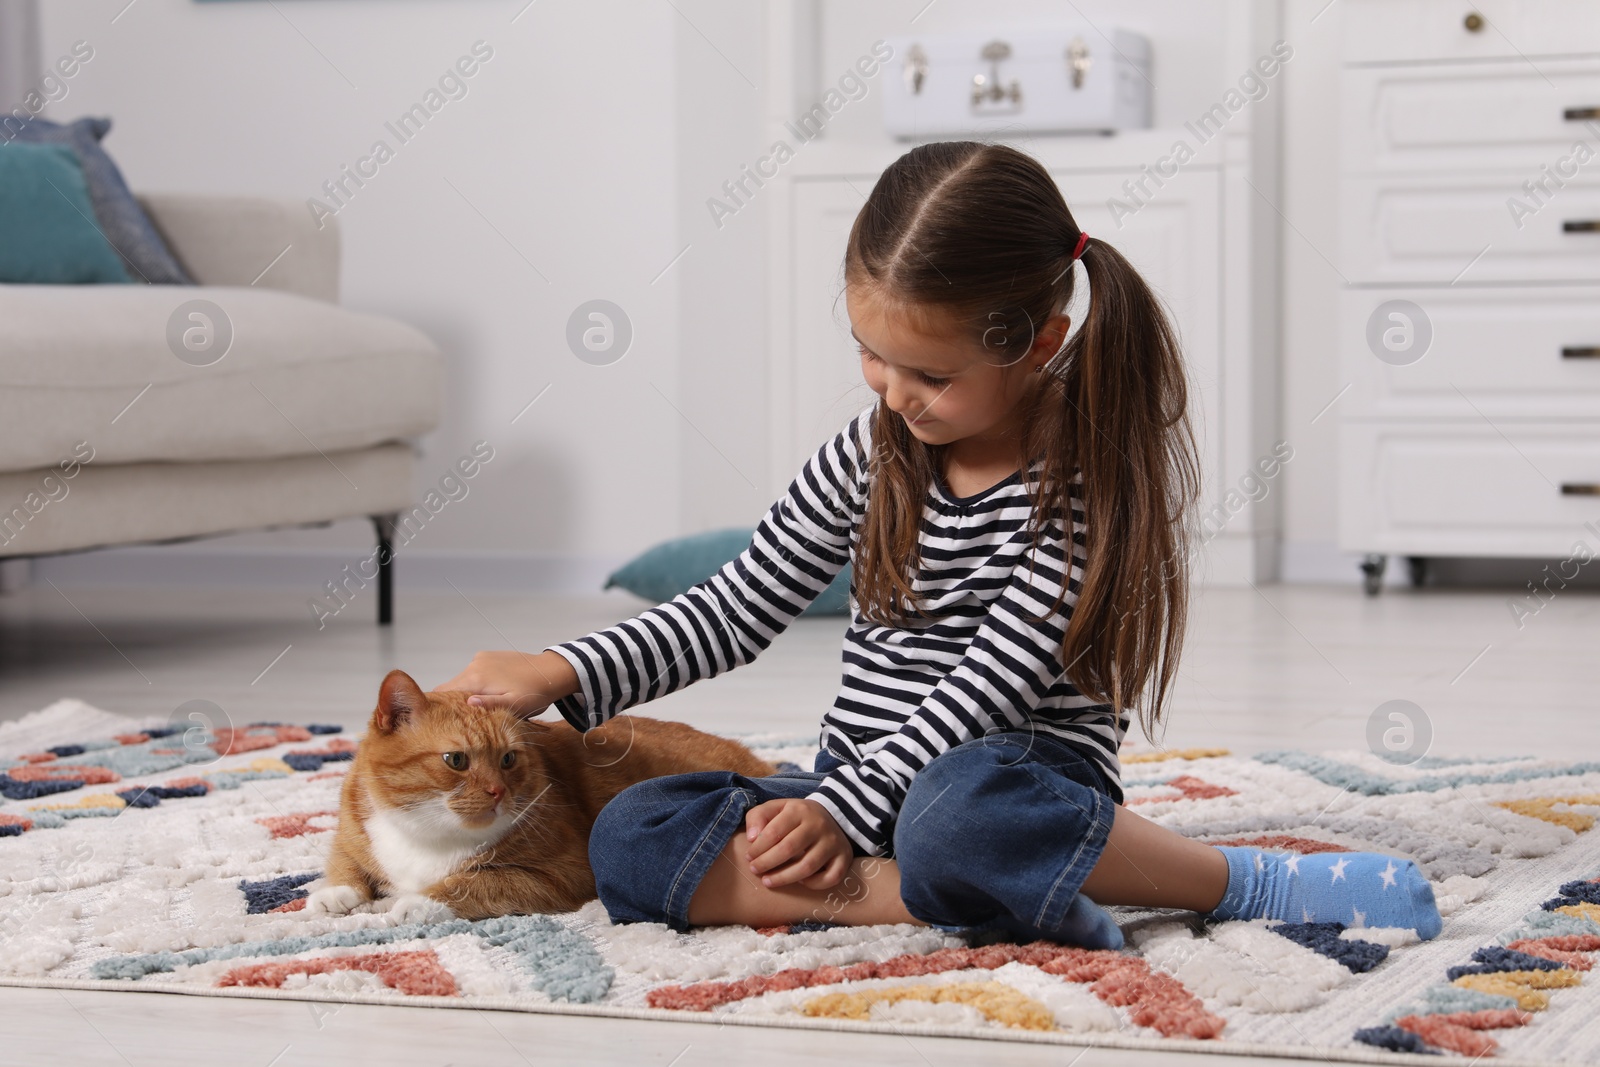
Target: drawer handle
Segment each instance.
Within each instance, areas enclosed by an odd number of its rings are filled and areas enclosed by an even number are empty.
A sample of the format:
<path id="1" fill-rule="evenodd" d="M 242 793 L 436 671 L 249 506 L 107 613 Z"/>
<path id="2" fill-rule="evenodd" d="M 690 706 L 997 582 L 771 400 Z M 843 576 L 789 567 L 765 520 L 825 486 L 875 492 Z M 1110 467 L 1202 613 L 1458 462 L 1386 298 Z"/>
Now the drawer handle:
<path id="1" fill-rule="evenodd" d="M 1565 496 L 1600 496 L 1600 484 L 1594 483 L 1571 483 L 1563 482 L 1560 487 L 1561 494 Z"/>
<path id="2" fill-rule="evenodd" d="M 1563 359 L 1582 358 L 1594 359 L 1600 357 L 1600 346 L 1564 346 L 1560 352 Z"/>
<path id="3" fill-rule="evenodd" d="M 1583 233 L 1600 232 L 1600 220 L 1589 219 L 1585 220 L 1567 220 L 1563 222 L 1563 232 L 1572 233 Z"/>
<path id="4" fill-rule="evenodd" d="M 1600 107 L 1585 107 L 1581 108 L 1568 108 L 1564 110 L 1563 116 L 1566 121 L 1583 121 L 1600 119 Z"/>

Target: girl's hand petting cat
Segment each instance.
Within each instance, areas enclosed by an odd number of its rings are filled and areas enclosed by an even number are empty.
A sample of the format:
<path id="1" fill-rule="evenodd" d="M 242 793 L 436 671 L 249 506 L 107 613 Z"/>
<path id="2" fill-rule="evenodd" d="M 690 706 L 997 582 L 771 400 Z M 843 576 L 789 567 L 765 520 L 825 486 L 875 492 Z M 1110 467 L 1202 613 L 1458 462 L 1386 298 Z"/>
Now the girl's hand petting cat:
<path id="1" fill-rule="evenodd" d="M 499 651 L 479 651 L 460 674 L 433 691 L 462 691 L 473 694 L 468 703 L 495 709 L 504 709 L 525 718 L 538 716 L 556 699 L 578 691 L 579 686 L 576 673 L 564 657 L 549 651 L 533 654 L 512 650 Z"/>
<path id="2" fill-rule="evenodd" d="M 757 805 L 747 811 L 746 822 L 751 872 L 760 877 L 764 886 L 774 888 L 796 883 L 813 890 L 831 888 L 842 880 L 853 858 L 852 844 L 824 807 L 808 798 L 780 798 Z"/>

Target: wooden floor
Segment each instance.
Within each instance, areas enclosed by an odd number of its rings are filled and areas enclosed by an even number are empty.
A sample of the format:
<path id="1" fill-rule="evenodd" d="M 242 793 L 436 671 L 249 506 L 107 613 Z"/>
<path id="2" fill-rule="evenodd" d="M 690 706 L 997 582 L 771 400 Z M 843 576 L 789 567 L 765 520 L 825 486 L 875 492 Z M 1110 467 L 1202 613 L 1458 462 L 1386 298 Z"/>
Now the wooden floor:
<path id="1" fill-rule="evenodd" d="M 1353 585 L 1205 589 L 1197 594 L 1174 704 L 1162 746 L 1220 745 L 1245 753 L 1275 748 L 1361 748 L 1378 705 L 1397 698 L 1417 704 L 1431 729 L 1433 754 L 1522 753 L 1591 758 L 1600 750 L 1600 594 L 1569 588 L 1518 626 L 1515 589 L 1397 588 L 1369 600 Z M 267 719 L 363 724 L 383 673 L 398 665 L 428 688 L 455 674 L 478 648 L 538 649 L 631 616 L 645 605 L 622 594 L 577 598 L 402 592 L 393 631 L 380 634 L 359 602 L 319 631 L 302 590 L 35 587 L 0 597 L 0 719 L 14 718 L 68 695 L 117 713 L 167 715 L 192 698 L 213 701 L 235 724 Z M 0 989 L 5 1064 L 161 1065 L 230 1063 L 245 1067 L 319 1064 L 512 1065 L 552 1062 L 606 1064 L 809 1063 L 824 1057 L 866 1063 L 1081 1065 L 1220 1064 L 1223 1060 L 1126 1052 L 1041 1046 L 519 1014 L 114 993 Z M 654 702 L 647 711 L 718 731 L 812 734 L 836 690 L 842 620 L 800 620 L 752 665 Z M 1224 1057 L 1259 1067 L 1293 1061 Z"/>

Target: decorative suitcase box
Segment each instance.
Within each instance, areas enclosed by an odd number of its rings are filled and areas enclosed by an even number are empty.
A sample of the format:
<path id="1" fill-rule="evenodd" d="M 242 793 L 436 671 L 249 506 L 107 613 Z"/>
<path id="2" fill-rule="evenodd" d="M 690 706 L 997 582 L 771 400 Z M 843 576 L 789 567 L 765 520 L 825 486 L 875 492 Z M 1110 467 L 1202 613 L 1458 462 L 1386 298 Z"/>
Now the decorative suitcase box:
<path id="1" fill-rule="evenodd" d="M 885 72 L 884 120 L 889 133 L 900 139 L 933 138 L 947 135 L 1010 132 L 1043 133 L 1106 132 L 1150 126 L 1149 40 L 1119 27 L 1099 31 L 1085 24 L 1053 28 L 1024 25 L 956 35 L 907 36 L 889 39 L 895 53 Z"/>

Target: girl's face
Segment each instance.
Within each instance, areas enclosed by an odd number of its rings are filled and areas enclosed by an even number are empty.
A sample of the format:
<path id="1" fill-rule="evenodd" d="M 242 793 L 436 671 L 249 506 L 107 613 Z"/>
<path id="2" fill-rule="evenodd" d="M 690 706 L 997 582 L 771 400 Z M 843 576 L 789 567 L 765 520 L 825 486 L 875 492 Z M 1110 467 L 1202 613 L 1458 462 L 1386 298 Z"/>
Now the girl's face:
<path id="1" fill-rule="evenodd" d="M 970 438 L 998 446 L 1021 437 L 1011 417 L 1019 399 L 1043 376 L 1033 373 L 1060 348 L 1070 321 L 1063 315 L 1051 319 L 1039 330 L 1027 355 L 1004 366 L 999 363 L 1007 354 L 987 349 L 959 334 L 953 327 L 938 330 L 936 316 L 912 317 L 866 288 L 847 287 L 846 303 L 867 384 L 904 420 L 915 437 L 930 445 L 943 445 Z"/>

